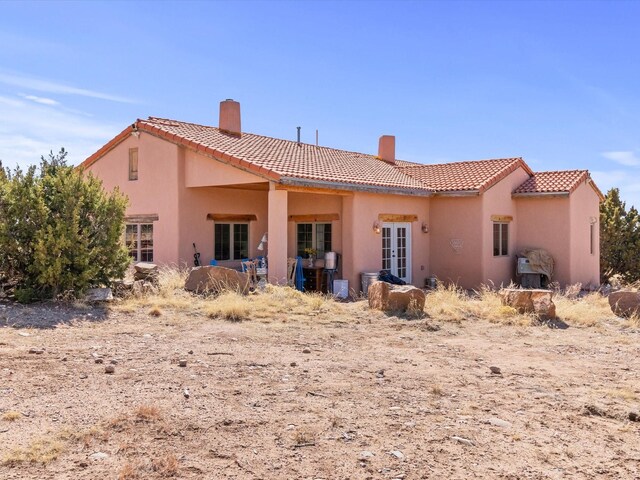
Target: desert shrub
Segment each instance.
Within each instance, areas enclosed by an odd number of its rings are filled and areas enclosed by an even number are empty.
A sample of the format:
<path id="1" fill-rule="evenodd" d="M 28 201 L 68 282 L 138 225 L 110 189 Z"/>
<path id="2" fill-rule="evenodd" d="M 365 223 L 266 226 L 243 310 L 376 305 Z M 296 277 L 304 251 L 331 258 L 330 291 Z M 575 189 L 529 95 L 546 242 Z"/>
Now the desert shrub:
<path id="1" fill-rule="evenodd" d="M 5 169 L 0 177 L 0 251 L 4 252 L 0 259 L 0 272 L 17 281 L 22 300 L 29 301 L 37 297 L 53 297 L 65 291 L 80 292 L 92 285 L 107 284 L 111 278 L 120 277 L 128 264 L 128 256 L 121 239 L 123 229 L 126 200 L 117 190 L 107 194 L 98 179 L 66 164 L 66 152 L 62 148 L 57 155 L 50 154 L 48 158 L 42 157 L 39 169 L 33 166 L 24 171 L 18 167 L 13 172 Z"/>

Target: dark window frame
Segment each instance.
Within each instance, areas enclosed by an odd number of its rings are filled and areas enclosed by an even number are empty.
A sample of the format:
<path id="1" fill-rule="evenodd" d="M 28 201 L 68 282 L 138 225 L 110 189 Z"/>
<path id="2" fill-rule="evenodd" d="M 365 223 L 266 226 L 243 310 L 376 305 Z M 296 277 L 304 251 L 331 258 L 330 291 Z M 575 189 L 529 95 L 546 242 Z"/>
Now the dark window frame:
<path id="1" fill-rule="evenodd" d="M 216 222 L 214 226 L 214 259 L 218 261 L 234 261 L 241 260 L 248 257 L 249 253 L 249 222 Z"/>
<path id="2" fill-rule="evenodd" d="M 314 248 L 316 252 L 315 258 L 324 258 L 325 252 L 332 251 L 333 245 L 333 227 L 332 222 L 300 222 L 296 224 L 296 248 L 297 256 L 305 257 L 309 256 L 304 251 L 305 248 Z"/>
<path id="3" fill-rule="evenodd" d="M 505 257 L 509 255 L 509 222 L 493 222 L 492 232 L 493 254 L 494 257 Z"/>

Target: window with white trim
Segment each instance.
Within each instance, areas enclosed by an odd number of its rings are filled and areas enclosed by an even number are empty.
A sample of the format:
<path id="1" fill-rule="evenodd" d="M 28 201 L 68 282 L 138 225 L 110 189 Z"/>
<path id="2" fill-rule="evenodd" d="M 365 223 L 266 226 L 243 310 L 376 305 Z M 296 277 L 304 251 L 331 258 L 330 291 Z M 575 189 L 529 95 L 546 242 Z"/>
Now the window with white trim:
<path id="1" fill-rule="evenodd" d="M 508 231 L 509 223 L 495 222 L 493 224 L 493 256 L 508 256 Z"/>
<path id="2" fill-rule="evenodd" d="M 240 260 L 248 257 L 249 247 L 249 223 L 215 223 L 214 232 L 214 258 L 219 261 L 230 260 Z"/>
<path id="3" fill-rule="evenodd" d="M 140 261 L 145 262 L 153 262 L 153 223 L 132 223 L 130 224 L 126 224 L 125 231 L 125 244 L 128 250 L 130 257 L 136 262 Z"/>
<path id="4" fill-rule="evenodd" d="M 305 253 L 305 249 L 316 249 L 316 258 L 324 258 L 325 252 L 332 251 L 332 223 L 298 223 L 296 227 L 296 233 L 297 255 L 304 257 L 309 256 Z"/>

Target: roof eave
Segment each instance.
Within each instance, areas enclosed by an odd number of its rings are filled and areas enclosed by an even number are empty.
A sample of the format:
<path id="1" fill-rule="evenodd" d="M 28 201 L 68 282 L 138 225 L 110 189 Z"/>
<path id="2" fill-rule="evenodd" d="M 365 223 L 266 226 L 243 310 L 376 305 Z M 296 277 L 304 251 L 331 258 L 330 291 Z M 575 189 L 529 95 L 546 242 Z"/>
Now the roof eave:
<path id="1" fill-rule="evenodd" d="M 542 197 L 546 198 L 561 197 L 569 197 L 570 192 L 564 191 L 562 192 L 530 192 L 512 193 L 512 197 L 516 198 L 519 197 Z"/>
<path id="2" fill-rule="evenodd" d="M 441 196 L 446 197 L 472 197 L 480 195 L 480 190 L 475 189 L 471 190 L 447 191 L 442 191 L 434 192 L 433 195 L 439 197 Z"/>
<path id="3" fill-rule="evenodd" d="M 301 187 L 320 188 L 363 192 L 383 194 L 390 194 L 410 196 L 430 197 L 433 193 L 429 190 L 411 189 L 360 184 L 309 179 L 294 177 L 281 177 L 279 183 L 283 185 L 297 186 Z"/>

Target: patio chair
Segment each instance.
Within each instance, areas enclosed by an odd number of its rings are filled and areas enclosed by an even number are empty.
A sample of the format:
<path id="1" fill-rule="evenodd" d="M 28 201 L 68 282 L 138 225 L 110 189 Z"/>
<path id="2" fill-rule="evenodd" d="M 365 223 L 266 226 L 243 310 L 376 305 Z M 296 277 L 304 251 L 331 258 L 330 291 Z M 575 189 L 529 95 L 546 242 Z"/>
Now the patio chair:
<path id="1" fill-rule="evenodd" d="M 246 259 L 241 261 L 241 267 L 243 272 L 247 273 L 249 276 L 251 285 L 253 286 L 257 285 L 258 281 L 256 267 L 257 269 L 257 262 L 253 260 Z"/>
<path id="2" fill-rule="evenodd" d="M 287 258 L 287 285 L 295 288 L 296 284 L 296 270 L 298 262 L 298 258 Z"/>

